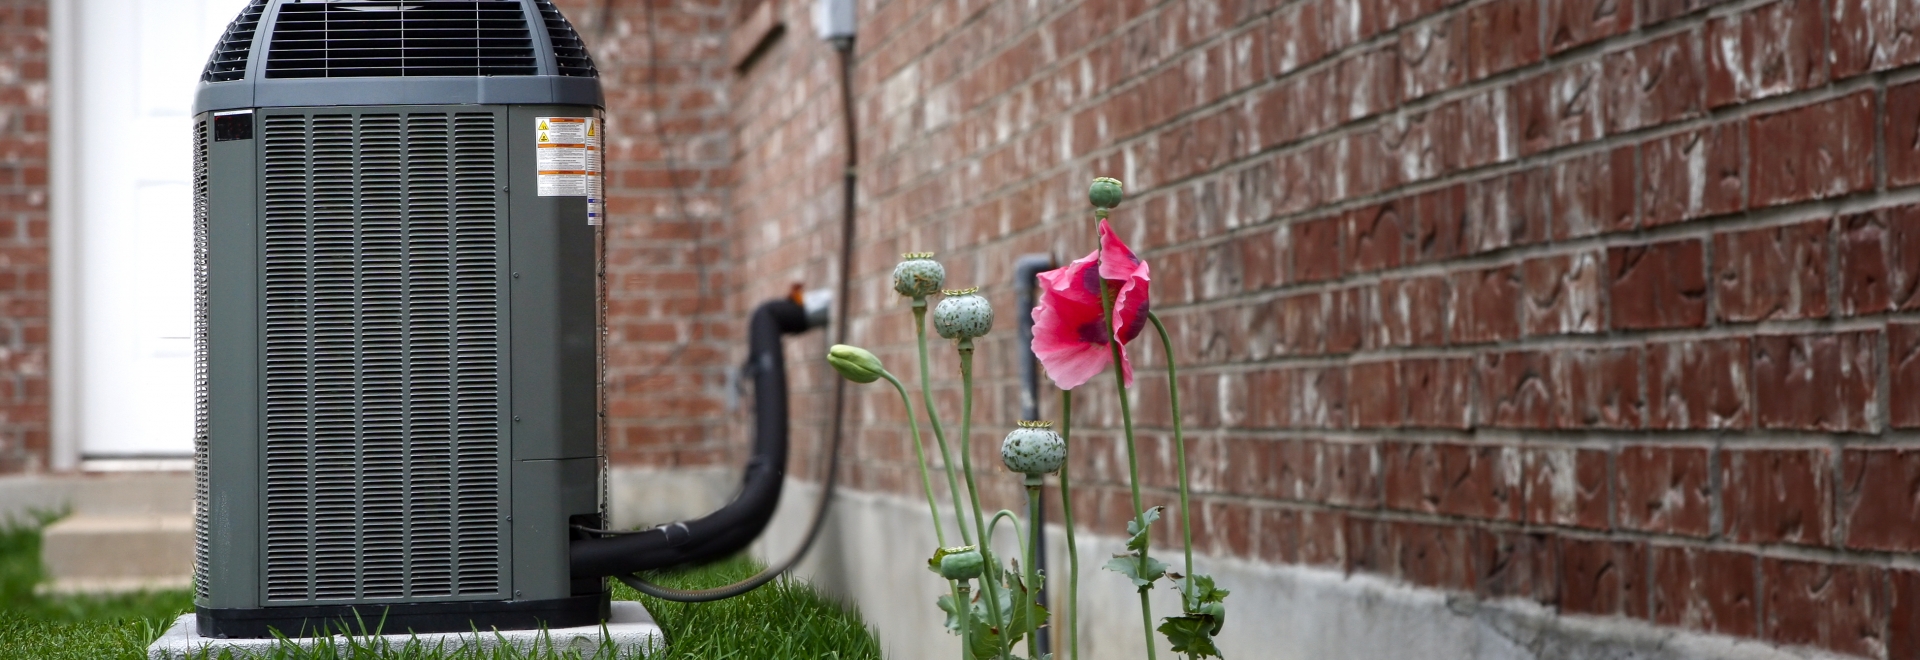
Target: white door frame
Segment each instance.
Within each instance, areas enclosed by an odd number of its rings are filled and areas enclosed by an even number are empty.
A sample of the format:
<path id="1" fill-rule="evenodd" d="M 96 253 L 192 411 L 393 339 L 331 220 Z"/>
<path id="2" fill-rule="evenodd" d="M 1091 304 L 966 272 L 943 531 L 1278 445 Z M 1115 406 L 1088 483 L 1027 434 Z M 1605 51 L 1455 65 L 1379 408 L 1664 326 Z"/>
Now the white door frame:
<path id="1" fill-rule="evenodd" d="M 70 119 L 76 109 L 75 76 L 76 56 L 78 0 L 53 0 L 49 5 L 48 57 L 49 61 L 49 240 L 51 317 L 48 340 L 50 345 L 50 460 L 53 470 L 72 471 L 80 465 L 79 413 L 78 276 L 77 215 L 74 202 L 76 155 L 75 123 Z"/>

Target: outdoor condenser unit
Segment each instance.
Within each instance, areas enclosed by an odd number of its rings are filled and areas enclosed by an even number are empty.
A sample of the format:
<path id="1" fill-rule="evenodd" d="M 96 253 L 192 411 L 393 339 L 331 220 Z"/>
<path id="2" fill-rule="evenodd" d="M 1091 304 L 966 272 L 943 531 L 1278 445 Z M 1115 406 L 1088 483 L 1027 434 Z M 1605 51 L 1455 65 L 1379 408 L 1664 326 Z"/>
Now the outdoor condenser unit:
<path id="1" fill-rule="evenodd" d="M 603 578 L 575 576 L 569 567 L 570 525 L 600 526 L 596 271 L 603 99 L 597 73 L 578 35 L 548 0 L 254 0 L 225 32 L 204 72 L 195 107 L 197 609 L 199 632 L 213 638 L 313 634 L 323 626 L 424 632 L 574 626 L 602 621 L 608 607 Z"/>

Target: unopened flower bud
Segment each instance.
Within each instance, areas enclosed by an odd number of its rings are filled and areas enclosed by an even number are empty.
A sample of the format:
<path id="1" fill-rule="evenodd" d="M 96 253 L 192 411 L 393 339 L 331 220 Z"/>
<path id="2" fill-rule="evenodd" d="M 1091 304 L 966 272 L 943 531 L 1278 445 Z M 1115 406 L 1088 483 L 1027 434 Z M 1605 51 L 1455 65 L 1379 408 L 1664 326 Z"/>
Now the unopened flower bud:
<path id="1" fill-rule="evenodd" d="M 1066 444 L 1063 438 L 1051 429 L 1051 422 L 1023 422 L 1004 439 L 1001 453 L 1005 466 L 1013 472 L 1034 476 L 1057 472 L 1066 460 Z"/>
<path id="2" fill-rule="evenodd" d="M 946 274 L 943 265 L 933 259 L 933 253 L 907 253 L 896 267 L 893 273 L 894 288 L 900 295 L 916 299 L 922 299 L 940 291 Z"/>
<path id="3" fill-rule="evenodd" d="M 1089 194 L 1089 199 L 1092 205 L 1097 208 L 1108 209 L 1116 208 L 1124 199 L 1122 181 L 1108 177 L 1099 177 L 1092 182 Z"/>
<path id="4" fill-rule="evenodd" d="M 979 296 L 977 288 L 943 292 L 947 296 L 934 308 L 933 321 L 936 330 L 941 337 L 953 340 L 971 339 L 985 336 L 991 330 L 995 313 L 986 298 Z"/>
<path id="5" fill-rule="evenodd" d="M 879 380 L 886 372 L 878 358 L 868 351 L 858 347 L 841 344 L 831 346 L 826 359 L 832 367 L 844 377 L 853 382 L 865 384 Z"/>
<path id="6" fill-rule="evenodd" d="M 977 578 L 984 572 L 984 556 L 974 545 L 942 549 L 937 555 L 938 571 L 942 577 L 952 580 L 969 580 Z"/>

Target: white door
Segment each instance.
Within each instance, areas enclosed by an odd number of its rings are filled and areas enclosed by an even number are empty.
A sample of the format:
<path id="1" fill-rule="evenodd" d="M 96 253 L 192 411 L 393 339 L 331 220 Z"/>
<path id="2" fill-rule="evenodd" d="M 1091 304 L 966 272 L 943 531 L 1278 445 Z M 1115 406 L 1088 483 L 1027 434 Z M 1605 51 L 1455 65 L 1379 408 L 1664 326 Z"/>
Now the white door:
<path id="1" fill-rule="evenodd" d="M 199 75 L 218 37 L 248 0 L 55 0 L 74 3 L 70 77 L 55 83 L 72 85 L 72 194 L 73 248 L 74 324 L 62 339 L 74 342 L 75 413 L 73 425 L 82 459 L 169 458 L 191 456 L 194 417 L 191 168 L 191 106 Z"/>

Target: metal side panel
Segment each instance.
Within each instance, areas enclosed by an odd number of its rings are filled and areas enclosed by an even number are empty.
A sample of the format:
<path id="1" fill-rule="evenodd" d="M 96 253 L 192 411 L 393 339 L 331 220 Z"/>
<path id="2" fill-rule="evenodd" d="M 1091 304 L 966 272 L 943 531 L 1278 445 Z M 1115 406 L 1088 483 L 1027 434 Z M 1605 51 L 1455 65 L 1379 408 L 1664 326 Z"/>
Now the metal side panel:
<path id="1" fill-rule="evenodd" d="M 569 516 L 594 513 L 597 508 L 596 493 L 592 486 L 598 479 L 598 459 L 589 457 L 576 459 L 515 461 L 513 466 L 516 495 L 513 505 L 514 544 L 512 553 L 514 564 L 514 599 L 543 600 L 572 597 L 570 566 L 568 560 Z"/>
<path id="2" fill-rule="evenodd" d="M 511 106 L 508 133 L 512 153 L 511 178 L 512 309 L 513 340 L 514 460 L 585 458 L 597 456 L 598 418 L 597 321 L 595 237 L 598 227 L 588 225 L 587 198 L 537 195 L 537 126 L 539 117 L 599 117 L 598 109 L 578 106 Z"/>
<path id="3" fill-rule="evenodd" d="M 257 143 L 254 139 L 214 140 L 210 114 L 195 122 L 203 129 L 196 135 L 197 154 L 205 154 L 205 159 L 196 158 L 196 371 L 197 389 L 196 470 L 202 474 L 199 533 L 196 603 L 209 607 L 252 607 L 258 605 L 258 470 L 257 249 Z"/>
<path id="4" fill-rule="evenodd" d="M 507 412 L 510 406 L 509 315 L 505 286 L 509 217 L 506 201 L 506 110 L 495 106 L 392 106 L 261 110 L 256 131 L 260 146 L 259 328 L 261 473 L 262 603 L 267 606 L 505 599 L 511 582 L 509 507 L 512 490 Z"/>

